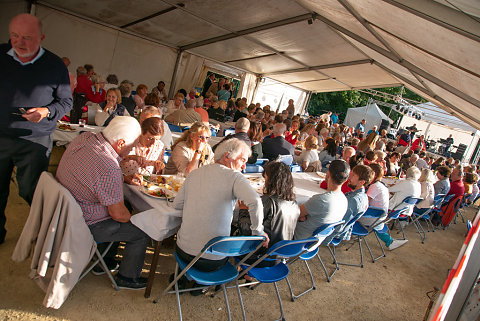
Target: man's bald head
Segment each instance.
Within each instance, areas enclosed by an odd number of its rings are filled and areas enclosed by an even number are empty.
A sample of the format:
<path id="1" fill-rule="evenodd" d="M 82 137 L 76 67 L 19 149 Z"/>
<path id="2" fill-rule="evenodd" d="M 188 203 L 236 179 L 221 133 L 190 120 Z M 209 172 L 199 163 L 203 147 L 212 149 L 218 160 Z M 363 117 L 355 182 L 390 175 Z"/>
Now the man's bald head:
<path id="1" fill-rule="evenodd" d="M 42 31 L 42 24 L 38 18 L 29 14 L 21 14 L 14 17 L 10 22 L 9 29 L 10 38 L 12 46 L 18 58 L 23 62 L 27 62 L 33 59 L 39 51 L 40 45 L 44 38 L 45 37 Z"/>

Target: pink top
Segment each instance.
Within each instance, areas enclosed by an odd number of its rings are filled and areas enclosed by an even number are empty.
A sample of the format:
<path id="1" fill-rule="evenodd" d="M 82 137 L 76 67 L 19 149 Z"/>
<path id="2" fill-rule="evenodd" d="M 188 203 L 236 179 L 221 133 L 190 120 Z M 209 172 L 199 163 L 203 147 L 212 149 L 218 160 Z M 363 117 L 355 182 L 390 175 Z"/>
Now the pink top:
<path id="1" fill-rule="evenodd" d="M 208 113 L 204 108 L 200 107 L 197 107 L 193 110 L 195 110 L 195 112 L 199 113 L 202 119 L 202 122 L 208 123 L 209 122 L 209 118 Z"/>
<path id="2" fill-rule="evenodd" d="M 59 181 L 65 188 L 69 190 L 80 206 L 87 225 L 91 225 L 105 220 L 110 218 L 107 207 L 123 201 L 123 176 L 119 165 L 120 157 L 109 143 L 105 139 L 102 133 L 97 133 L 85 132 L 73 140 L 66 150 L 59 164 L 57 171 L 56 176 Z"/>
<path id="3" fill-rule="evenodd" d="M 143 146 L 137 140 L 137 142 L 132 150 L 129 155 L 135 155 L 144 157 L 147 161 L 146 166 L 142 168 L 135 160 L 122 160 L 120 163 L 121 168 L 124 175 L 130 175 L 136 173 L 146 175 L 154 174 L 155 170 L 154 163 L 158 160 L 162 160 L 164 144 L 161 140 L 156 140 L 152 146 L 148 148 Z"/>

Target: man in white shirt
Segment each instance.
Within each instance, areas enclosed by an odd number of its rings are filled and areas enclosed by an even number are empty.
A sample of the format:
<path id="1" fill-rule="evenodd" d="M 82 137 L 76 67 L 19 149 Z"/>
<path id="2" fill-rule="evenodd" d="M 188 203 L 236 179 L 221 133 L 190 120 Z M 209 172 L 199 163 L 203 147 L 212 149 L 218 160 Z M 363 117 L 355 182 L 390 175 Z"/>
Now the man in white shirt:
<path id="1" fill-rule="evenodd" d="M 413 205 L 403 204 L 403 200 L 408 197 L 420 197 L 421 193 L 421 184 L 417 181 L 421 174 L 420 170 L 417 167 L 413 166 L 406 171 L 406 180 L 401 180 L 396 184 L 389 188 L 389 192 L 394 194 L 389 201 L 389 210 L 400 209 L 403 207 L 408 207 L 408 211 L 404 214 L 410 216 L 413 212 Z"/>
<path id="2" fill-rule="evenodd" d="M 246 163 L 251 153 L 250 147 L 238 139 L 233 138 L 220 144 L 217 148 L 215 154 L 215 163 L 210 165 L 201 167 L 190 173 L 178 193 L 173 204 L 175 208 L 183 211 L 181 226 L 177 234 L 176 254 L 189 263 L 202 249 L 206 243 L 216 236 L 229 236 L 235 203 L 239 200 L 243 201 L 249 209 L 251 224 L 252 235 L 264 235 L 267 239 L 263 245 L 268 246 L 268 237 L 263 230 L 263 206 L 260 197 L 240 171 L 245 168 Z M 229 258 L 208 254 L 194 265 L 197 269 L 208 272 L 222 268 Z"/>

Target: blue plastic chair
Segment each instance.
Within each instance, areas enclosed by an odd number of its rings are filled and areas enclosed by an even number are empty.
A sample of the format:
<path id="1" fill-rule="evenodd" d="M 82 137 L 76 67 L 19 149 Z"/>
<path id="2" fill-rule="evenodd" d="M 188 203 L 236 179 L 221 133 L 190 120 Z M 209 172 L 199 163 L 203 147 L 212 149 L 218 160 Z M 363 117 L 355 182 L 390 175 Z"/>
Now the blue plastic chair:
<path id="1" fill-rule="evenodd" d="M 396 221 L 400 227 L 401 233 L 402 231 L 403 240 L 406 240 L 405 232 L 405 228 L 400 223 L 400 221 L 406 221 L 408 224 L 410 217 L 408 216 L 400 216 L 400 215 L 395 219 L 393 219 L 394 223 L 394 225 Z M 414 207 L 414 205 L 423 200 L 422 198 L 412 197 L 406 197 L 402 202 L 401 204 L 406 204 L 409 206 Z M 397 234 L 399 233 L 398 231 Z"/>
<path id="2" fill-rule="evenodd" d="M 263 173 L 264 169 L 263 166 L 270 160 L 262 158 L 258 158 L 254 164 L 248 164 L 247 162 L 245 170 L 242 170 L 242 173 Z"/>
<path id="3" fill-rule="evenodd" d="M 211 135 L 212 137 L 216 137 L 217 135 L 217 130 L 214 128 L 210 128 L 211 130 Z"/>
<path id="4" fill-rule="evenodd" d="M 280 262 L 273 266 L 260 268 L 254 267 L 264 260 L 268 260 L 284 258 L 288 259 L 289 258 L 294 259 L 306 252 L 313 246 L 319 243 L 318 238 L 313 237 L 305 240 L 286 240 L 275 243 L 269 250 L 269 251 L 250 266 L 243 264 L 241 266 L 244 270 L 239 276 L 239 278 L 248 273 L 249 276 L 255 278 L 261 283 L 273 283 L 279 304 L 281 313 L 281 320 L 285 320 L 285 317 L 280 295 L 278 289 L 277 282 L 286 278 L 289 273 L 289 269 L 286 263 Z"/>
<path id="5" fill-rule="evenodd" d="M 279 155 L 277 159 L 278 161 L 282 162 L 288 166 L 291 166 L 293 163 L 293 156 L 291 155 Z"/>
<path id="6" fill-rule="evenodd" d="M 168 126 L 171 132 L 182 132 L 182 128 L 180 126 L 169 123 L 167 123 Z"/>
<path id="7" fill-rule="evenodd" d="M 434 227 L 431 221 L 431 217 L 430 213 L 436 209 L 440 209 L 444 198 L 445 198 L 445 194 L 436 194 L 434 198 L 432 207 L 423 213 L 419 213 L 417 208 L 414 206 L 413 215 L 414 219 L 412 221 L 418 232 L 420 236 L 422 244 L 424 244 L 426 237 L 426 232 L 421 223 L 422 220 L 426 222 L 427 227 L 427 231 L 430 231 L 429 223 L 431 225 L 432 231 L 434 231 Z"/>
<path id="8" fill-rule="evenodd" d="M 169 150 L 165 150 L 164 155 L 164 163 L 167 164 L 169 159 L 171 155 L 171 151 Z"/>
<path id="9" fill-rule="evenodd" d="M 366 228 L 369 234 L 373 233 L 381 250 L 382 254 L 380 256 L 372 258 L 373 263 L 378 260 L 386 256 L 384 248 L 376 232 L 375 227 L 376 227 L 384 222 L 380 218 L 385 215 L 385 210 L 381 208 L 372 207 L 368 207 L 367 211 L 364 213 L 363 218 L 370 218 L 376 220 L 372 224 L 368 225 L 362 224 L 362 226 Z M 380 233 L 389 233 L 388 225 L 384 224 L 384 227 L 380 230 L 377 231 Z M 356 224 L 360 224 L 358 221 Z"/>
<path id="10" fill-rule="evenodd" d="M 180 298 L 180 292 L 184 292 L 204 289 L 214 285 L 221 285 L 224 295 L 229 321 L 231 317 L 230 309 L 225 284 L 232 281 L 235 281 L 244 319 L 246 320 L 246 316 L 244 309 L 237 278 L 239 274 L 237 268 L 241 264 L 245 261 L 256 251 L 261 247 L 261 243 L 266 239 L 262 236 L 241 236 L 237 237 L 216 237 L 209 241 L 198 255 L 189 263 L 182 261 L 175 252 L 176 263 L 174 280 L 167 286 L 162 295 L 169 293 L 175 293 L 176 295 L 180 320 L 182 320 L 182 316 Z M 246 255 L 238 264 L 234 266 L 229 262 L 218 271 L 208 272 L 200 271 L 192 266 L 206 254 L 232 257 Z M 178 280 L 185 275 L 189 279 L 208 287 L 195 288 L 179 290 L 178 285 Z M 168 292 L 173 286 L 175 291 Z M 157 298 L 153 303 L 157 303 L 159 299 Z"/>
<path id="11" fill-rule="evenodd" d="M 318 253 L 319 249 L 319 245 L 329 236 L 333 233 L 336 227 L 344 223 L 344 220 L 338 222 L 330 224 L 325 224 L 321 226 L 315 230 L 312 236 L 313 237 L 317 238 L 319 242 L 310 248 L 309 247 L 308 251 L 299 256 L 298 259 L 302 260 L 304 263 L 310 276 L 311 284 L 310 288 L 301 293 L 297 295 L 294 294 L 288 275 L 286 278 L 286 280 L 291 296 L 292 303 L 296 299 L 311 291 L 316 289 L 315 282 L 310 268 L 307 261 L 315 257 Z M 288 261 L 287 264 L 289 265 L 298 260 Z"/>

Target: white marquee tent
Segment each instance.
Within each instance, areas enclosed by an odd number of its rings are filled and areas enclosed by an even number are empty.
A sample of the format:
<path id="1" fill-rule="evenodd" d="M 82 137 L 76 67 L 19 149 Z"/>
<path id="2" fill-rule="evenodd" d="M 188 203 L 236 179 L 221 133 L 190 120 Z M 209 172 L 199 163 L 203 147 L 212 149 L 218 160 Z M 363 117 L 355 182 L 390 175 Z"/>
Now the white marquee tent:
<path id="1" fill-rule="evenodd" d="M 365 129 L 366 131 L 370 130 L 373 126 L 377 126 L 379 129 L 383 119 L 391 122 L 391 121 L 380 109 L 375 103 L 370 103 L 365 106 L 354 108 L 348 108 L 346 116 L 344 122 L 347 126 L 354 127 L 363 119 L 367 120 L 366 121 Z"/>

